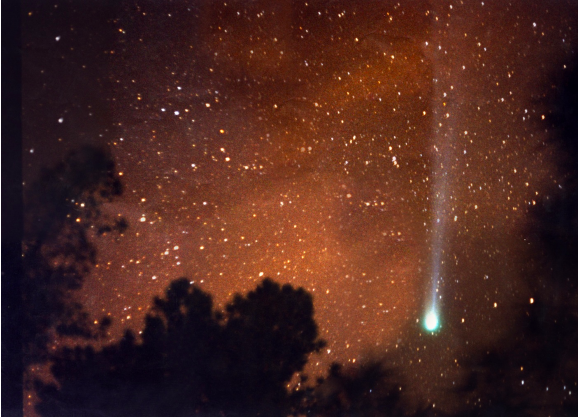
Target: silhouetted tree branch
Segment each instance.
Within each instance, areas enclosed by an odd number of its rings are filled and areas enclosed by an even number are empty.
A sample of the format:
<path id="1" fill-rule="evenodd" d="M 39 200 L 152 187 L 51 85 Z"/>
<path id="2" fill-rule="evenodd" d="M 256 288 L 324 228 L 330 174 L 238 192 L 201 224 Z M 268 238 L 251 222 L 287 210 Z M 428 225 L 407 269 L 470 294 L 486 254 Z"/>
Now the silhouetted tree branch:
<path id="1" fill-rule="evenodd" d="M 96 261 L 96 249 L 90 237 L 114 231 L 122 233 L 128 226 L 122 217 L 111 218 L 102 212 L 102 204 L 122 194 L 122 187 L 115 170 L 115 165 L 110 154 L 101 149 L 87 146 L 68 155 L 65 160 L 52 169 L 45 170 L 39 180 L 30 186 L 25 196 L 23 251 L 24 276 L 22 289 L 23 293 L 23 349 L 25 365 L 46 361 L 48 357 L 48 345 L 56 335 L 89 338 L 103 332 L 111 320 L 101 320 L 101 329 L 94 329 L 82 305 L 74 300 L 73 293 L 82 287 L 83 281 Z"/>
<path id="2" fill-rule="evenodd" d="M 395 379 L 393 369 L 386 368 L 386 360 L 371 359 L 343 368 L 340 364 L 334 363 L 330 366 L 327 377 L 318 379 L 317 384 L 311 391 L 306 393 L 306 400 L 302 402 L 301 407 L 295 415 L 336 416 L 401 416 L 405 414 L 400 402 L 400 396 L 402 388 L 399 381 Z"/>

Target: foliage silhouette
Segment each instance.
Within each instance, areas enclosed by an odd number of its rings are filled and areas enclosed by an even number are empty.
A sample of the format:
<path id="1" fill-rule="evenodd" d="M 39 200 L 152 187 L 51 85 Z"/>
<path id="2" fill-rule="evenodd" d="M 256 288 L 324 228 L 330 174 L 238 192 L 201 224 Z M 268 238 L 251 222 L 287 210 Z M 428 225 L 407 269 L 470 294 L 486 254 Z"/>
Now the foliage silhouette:
<path id="1" fill-rule="evenodd" d="M 302 370 L 309 354 L 320 350 L 326 343 L 319 339 L 313 316 L 312 296 L 301 288 L 295 289 L 289 285 L 281 286 L 267 278 L 245 296 L 237 295 L 222 315 L 214 310 L 210 295 L 182 278 L 170 283 L 163 298 L 155 298 L 152 310 L 147 316 L 140 344 L 129 330 L 120 342 L 96 351 L 91 347 L 63 348 L 55 358 L 52 371 L 57 384 L 36 381 L 36 389 L 39 399 L 37 410 L 41 416 L 98 415 L 123 416 L 250 415 L 284 416 L 289 414 L 293 399 L 285 389 L 293 374 Z"/>
<path id="2" fill-rule="evenodd" d="M 310 296 L 301 288 L 295 291 L 290 285 L 279 286 L 271 280 L 264 280 L 260 286 L 245 298 L 237 295 L 226 310 L 228 339 L 229 347 L 234 354 L 230 369 L 234 379 L 240 381 L 245 390 L 236 393 L 238 399 L 245 398 L 245 401 L 254 402 L 267 391 L 269 396 L 268 401 L 275 405 L 285 397 L 285 385 L 296 371 L 302 370 L 307 361 L 307 354 L 321 349 L 325 343 L 317 339 L 317 327 L 313 319 L 313 307 Z"/>
<path id="3" fill-rule="evenodd" d="M 394 377 L 394 370 L 386 367 L 387 360 L 370 359 L 344 369 L 339 363 L 334 363 L 329 367 L 328 375 L 324 378 L 319 378 L 315 387 L 302 389 L 299 407 L 295 408 L 293 415 L 337 416 L 401 416 L 406 414 L 401 405 L 400 398 L 402 387 Z"/>
<path id="4" fill-rule="evenodd" d="M 25 366 L 46 361 L 48 357 L 48 345 L 55 335 L 91 338 L 104 331 L 111 320 L 102 319 L 100 329 L 94 329 L 85 310 L 73 297 L 74 291 L 81 288 L 85 277 L 96 262 L 96 249 L 90 237 L 115 231 L 122 233 L 128 225 L 123 218 L 111 218 L 102 212 L 102 204 L 122 194 L 122 189 L 111 155 L 102 149 L 86 146 L 70 154 L 54 168 L 45 170 L 38 181 L 31 185 L 25 196 L 23 248 L 23 265 L 24 275 L 22 284 L 23 306 L 23 353 Z"/>

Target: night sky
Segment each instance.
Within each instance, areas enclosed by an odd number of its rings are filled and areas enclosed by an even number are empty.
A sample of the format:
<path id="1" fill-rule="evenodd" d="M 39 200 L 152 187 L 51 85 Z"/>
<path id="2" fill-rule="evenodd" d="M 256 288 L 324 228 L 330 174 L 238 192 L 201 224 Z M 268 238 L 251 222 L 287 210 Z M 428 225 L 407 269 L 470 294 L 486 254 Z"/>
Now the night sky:
<path id="1" fill-rule="evenodd" d="M 125 216 L 130 226 L 124 236 L 98 238 L 98 264 L 87 278 L 80 298 L 96 319 L 107 313 L 114 319 L 109 341 L 116 340 L 126 326 L 139 331 L 154 295 L 160 295 L 172 280 L 185 275 L 223 306 L 235 292 L 248 292 L 264 277 L 306 288 L 314 297 L 315 317 L 327 346 L 322 353 L 312 356 L 306 372 L 323 375 L 331 362 L 350 363 L 386 353 L 409 381 L 408 396 L 451 411 L 458 402 L 445 391 L 461 381 L 462 364 L 471 353 L 499 342 L 512 333 L 514 311 L 533 302 L 540 290 L 526 279 L 537 254 L 532 252 L 524 234 L 533 220 L 529 212 L 565 189 L 566 172 L 559 167 L 567 155 L 552 139 L 551 108 L 545 103 L 557 78 L 577 68 L 577 4 L 560 1 L 369 2 L 329 1 L 169 1 L 83 2 L 23 2 L 23 152 L 24 188 L 37 177 L 42 167 L 54 165 L 70 151 L 86 143 L 110 146 L 125 188 L 124 196 L 104 207 L 109 214 Z M 576 388 L 554 386 L 541 394 L 547 399 L 577 395 Z M 432 307 L 440 323 L 435 332 L 426 331 L 424 319 Z"/>

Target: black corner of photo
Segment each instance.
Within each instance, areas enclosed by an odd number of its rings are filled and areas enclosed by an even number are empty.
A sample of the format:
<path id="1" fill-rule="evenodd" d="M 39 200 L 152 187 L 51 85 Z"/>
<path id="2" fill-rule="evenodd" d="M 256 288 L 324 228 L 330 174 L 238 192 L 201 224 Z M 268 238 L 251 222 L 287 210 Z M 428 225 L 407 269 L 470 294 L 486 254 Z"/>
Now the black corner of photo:
<path id="1" fill-rule="evenodd" d="M 9 0 L 1 2 L 2 12 L 1 38 L 2 52 L 2 78 L 1 91 L 2 101 L 1 178 L 2 215 L 1 230 L 2 234 L 1 265 L 1 312 L 2 316 L 1 345 L 1 415 L 8 417 L 23 415 L 23 379 L 21 335 L 21 270 L 22 204 L 22 163 L 21 152 L 22 148 L 21 119 L 21 65 L 20 24 L 21 2 L 13 0 Z"/>

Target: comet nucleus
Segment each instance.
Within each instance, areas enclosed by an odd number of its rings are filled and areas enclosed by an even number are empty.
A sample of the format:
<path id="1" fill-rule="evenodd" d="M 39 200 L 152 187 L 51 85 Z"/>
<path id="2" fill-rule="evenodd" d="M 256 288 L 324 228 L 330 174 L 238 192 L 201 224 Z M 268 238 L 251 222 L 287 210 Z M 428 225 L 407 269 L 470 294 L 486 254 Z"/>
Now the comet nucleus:
<path id="1" fill-rule="evenodd" d="M 426 316 L 425 321 L 425 326 L 427 330 L 432 331 L 436 330 L 439 324 L 438 316 L 437 315 L 434 311 L 430 311 Z"/>

